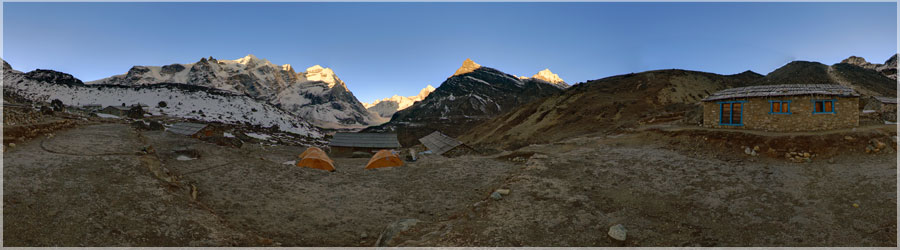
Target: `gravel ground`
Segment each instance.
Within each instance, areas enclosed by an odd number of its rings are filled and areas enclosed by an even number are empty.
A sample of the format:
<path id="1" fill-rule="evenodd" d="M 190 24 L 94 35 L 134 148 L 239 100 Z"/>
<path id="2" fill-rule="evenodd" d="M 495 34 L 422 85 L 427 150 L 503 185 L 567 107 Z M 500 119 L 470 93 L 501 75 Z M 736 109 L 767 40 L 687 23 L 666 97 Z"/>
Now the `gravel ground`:
<path id="1" fill-rule="evenodd" d="M 896 246 L 896 158 L 892 153 L 847 155 L 808 163 L 791 163 L 785 159 L 672 150 L 670 138 L 649 132 L 609 137 L 578 138 L 552 144 L 534 145 L 496 156 L 426 157 L 402 167 L 371 170 L 363 170 L 367 158 L 335 158 L 336 173 L 282 164 L 295 159 L 304 147 L 246 144 L 240 149 L 221 146 L 161 131 L 137 131 L 123 124 L 100 124 L 59 131 L 51 138 L 41 137 L 21 144 L 4 152 L 4 246 L 374 246 L 383 231 L 397 233 L 386 245 L 415 246 Z M 627 239 L 620 242 L 607 236 L 608 228 L 619 223 L 627 228 Z M 419 220 L 406 230 L 384 230 L 389 224 L 405 219 Z M 179 160 L 177 150 L 195 150 L 201 157 L 187 161 Z M 511 190 L 498 201 L 489 197 L 498 187 Z"/>
<path id="2" fill-rule="evenodd" d="M 540 152 L 532 157 L 502 185 L 512 191 L 500 200 L 487 199 L 481 204 L 473 204 L 464 216 L 417 228 L 403 239 L 405 246 L 896 246 L 896 159 L 894 154 L 861 155 L 811 163 L 791 163 L 785 160 L 740 155 L 718 158 L 713 154 L 704 155 L 688 150 L 680 152 L 669 149 L 664 140 L 647 133 L 614 138 L 578 138 L 555 144 L 535 145 L 518 150 L 522 152 Z M 607 236 L 609 227 L 622 223 L 627 228 L 627 239 L 621 242 Z"/>
<path id="3" fill-rule="evenodd" d="M 228 148 L 161 131 L 136 132 L 126 125 L 106 124 L 74 129 L 58 133 L 54 138 L 29 142 L 4 154 L 5 206 L 4 241 L 11 246 L 134 246 L 227 245 L 250 246 L 270 245 L 293 246 L 373 246 L 384 227 L 396 219 L 411 218 L 426 222 L 437 220 L 460 209 L 459 204 L 467 204 L 481 199 L 514 168 L 511 163 L 474 157 L 446 158 L 434 156 L 396 168 L 363 170 L 368 159 L 334 159 L 337 171 L 332 173 L 282 164 L 297 157 L 304 147 L 244 145 L 242 149 Z M 179 161 L 175 149 L 194 149 L 201 155 L 197 160 Z M 58 210 L 57 220 L 70 223 L 73 227 L 55 226 L 50 221 L 34 220 Z M 136 153 L 149 144 L 156 153 L 142 156 Z M 104 237 L 105 233 L 122 231 L 121 237 Z M 51 154 L 40 147 L 42 141 L 47 149 L 67 154 Z M 150 166 L 160 166 L 158 179 Z M 195 186 L 197 192 L 196 202 L 190 195 Z M 132 230 L 143 237 L 130 238 Z"/>

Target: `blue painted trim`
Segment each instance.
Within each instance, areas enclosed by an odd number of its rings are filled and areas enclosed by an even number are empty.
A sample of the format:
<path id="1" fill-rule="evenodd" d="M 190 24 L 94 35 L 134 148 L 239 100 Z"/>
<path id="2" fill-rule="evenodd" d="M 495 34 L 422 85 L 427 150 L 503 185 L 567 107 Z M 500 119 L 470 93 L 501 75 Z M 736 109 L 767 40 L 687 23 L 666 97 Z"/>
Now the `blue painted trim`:
<path id="1" fill-rule="evenodd" d="M 743 120 L 744 122 L 743 113 L 743 109 L 747 101 L 719 101 L 721 102 L 717 102 L 720 106 L 719 119 L 719 125 L 728 126 L 743 126 Z M 723 120 L 723 104 L 733 104 L 736 103 L 741 103 L 740 116 L 740 123 L 733 123 L 733 120 L 734 116 L 732 113 L 729 118 L 728 123 L 724 123 Z"/>
<path id="2" fill-rule="evenodd" d="M 836 107 L 835 103 L 838 101 L 835 99 L 813 99 L 811 101 L 813 105 L 812 110 L 812 114 L 836 114 Z M 816 112 L 815 105 L 818 102 L 822 102 L 823 108 L 824 111 L 824 103 L 827 102 L 831 102 L 832 111 L 830 112 Z"/>
<path id="3" fill-rule="evenodd" d="M 769 100 L 770 105 L 770 109 L 769 114 L 785 114 L 789 115 L 792 114 L 791 107 L 791 100 Z M 773 103 L 777 103 L 776 102 L 783 106 L 783 105 L 787 104 L 788 110 L 788 112 L 775 112 L 774 109 Z"/>

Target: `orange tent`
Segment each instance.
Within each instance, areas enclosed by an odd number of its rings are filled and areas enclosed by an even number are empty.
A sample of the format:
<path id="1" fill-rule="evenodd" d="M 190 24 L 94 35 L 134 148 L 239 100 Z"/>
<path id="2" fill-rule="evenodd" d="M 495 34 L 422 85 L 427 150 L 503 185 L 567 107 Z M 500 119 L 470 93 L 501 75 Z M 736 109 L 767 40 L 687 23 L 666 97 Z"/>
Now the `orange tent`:
<path id="1" fill-rule="evenodd" d="M 394 153 L 389 150 L 380 150 L 372 157 L 364 169 L 372 169 L 376 168 L 389 167 L 402 166 L 403 162 L 398 155 Z"/>
<path id="2" fill-rule="evenodd" d="M 330 171 L 335 171 L 333 164 L 333 162 L 327 155 L 324 151 L 316 147 L 310 147 L 300 155 L 301 160 L 295 164 L 299 167 L 306 167 L 325 170 Z"/>

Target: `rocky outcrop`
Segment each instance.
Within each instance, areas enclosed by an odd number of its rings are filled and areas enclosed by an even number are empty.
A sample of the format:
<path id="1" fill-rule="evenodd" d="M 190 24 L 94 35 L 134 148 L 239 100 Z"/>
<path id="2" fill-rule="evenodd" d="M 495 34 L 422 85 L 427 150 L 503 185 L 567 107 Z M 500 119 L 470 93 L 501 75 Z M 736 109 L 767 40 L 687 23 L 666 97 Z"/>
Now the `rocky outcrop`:
<path id="1" fill-rule="evenodd" d="M 82 81 L 74 77 L 70 74 L 55 71 L 51 70 L 38 69 L 24 74 L 24 78 L 35 81 L 48 83 L 65 85 L 70 86 L 83 86 L 84 84 Z"/>
<path id="2" fill-rule="evenodd" d="M 848 58 L 841 61 L 842 64 L 847 64 L 857 66 L 862 68 L 876 71 L 889 78 L 896 80 L 897 78 L 897 54 L 893 54 L 884 64 L 874 64 L 866 61 L 863 57 L 851 56 Z"/>
<path id="3" fill-rule="evenodd" d="M 865 58 L 861 57 L 854 56 L 850 56 L 850 57 L 841 61 L 841 63 L 845 63 L 854 65 L 868 69 L 875 69 L 877 65 L 867 62 Z"/>

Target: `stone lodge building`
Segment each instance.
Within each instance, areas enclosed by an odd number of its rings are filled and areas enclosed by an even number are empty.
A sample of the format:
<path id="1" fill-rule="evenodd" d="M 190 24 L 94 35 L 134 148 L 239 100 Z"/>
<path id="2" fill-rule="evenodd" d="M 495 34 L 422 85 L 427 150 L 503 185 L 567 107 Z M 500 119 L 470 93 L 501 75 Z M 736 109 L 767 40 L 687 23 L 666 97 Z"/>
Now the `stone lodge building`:
<path id="1" fill-rule="evenodd" d="M 843 85 L 820 84 L 790 84 L 788 85 L 773 85 L 755 86 L 727 89 L 715 93 L 702 100 L 703 110 L 703 123 L 705 127 L 722 128 L 749 129 L 769 131 L 813 131 L 855 127 L 859 125 L 859 95 L 852 89 Z"/>

